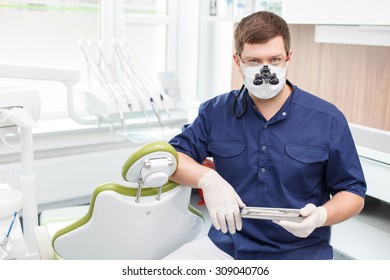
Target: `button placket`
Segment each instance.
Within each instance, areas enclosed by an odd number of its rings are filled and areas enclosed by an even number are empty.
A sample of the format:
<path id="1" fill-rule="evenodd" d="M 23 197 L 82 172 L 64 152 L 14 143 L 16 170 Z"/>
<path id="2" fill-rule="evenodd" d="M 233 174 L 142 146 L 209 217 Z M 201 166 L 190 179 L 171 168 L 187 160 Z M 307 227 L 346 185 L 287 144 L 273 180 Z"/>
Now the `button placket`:
<path id="1" fill-rule="evenodd" d="M 269 136 L 268 125 L 266 124 L 265 123 L 260 131 L 259 148 L 258 174 L 258 184 L 264 191 L 267 186 L 267 179 L 268 176 L 267 171 L 267 166 L 269 153 L 268 152 Z"/>

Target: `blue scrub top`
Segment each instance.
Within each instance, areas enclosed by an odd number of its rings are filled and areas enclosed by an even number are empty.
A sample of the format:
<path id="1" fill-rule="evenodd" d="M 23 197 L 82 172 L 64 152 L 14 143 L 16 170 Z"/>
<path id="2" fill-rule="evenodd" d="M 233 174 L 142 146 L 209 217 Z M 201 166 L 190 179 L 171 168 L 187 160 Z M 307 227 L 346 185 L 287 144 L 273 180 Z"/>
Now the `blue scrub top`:
<path id="1" fill-rule="evenodd" d="M 248 94 L 240 94 L 235 112 L 240 113 L 244 108 L 243 97 L 247 100 L 247 112 L 239 119 L 232 114 L 232 104 L 239 91 L 235 90 L 215 97 L 200 106 L 198 117 L 180 134 L 174 137 L 170 142 L 176 150 L 187 154 L 199 163 L 203 162 L 206 157 L 213 157 L 216 170 L 226 181 L 230 183 L 247 206 L 291 208 L 303 208 L 308 202 L 318 206 L 323 204 L 339 191 L 349 191 L 364 198 L 366 190 L 366 184 L 356 149 L 345 117 L 335 106 L 287 82 L 293 88 L 293 92 L 280 110 L 268 122 L 255 107 Z M 270 220 L 243 219 L 243 229 L 235 234 L 225 234 L 211 226 L 209 236 L 218 247 L 236 259 L 333 259 L 333 250 L 329 244 L 330 236 L 330 227 L 318 227 L 308 238 L 298 238 Z"/>

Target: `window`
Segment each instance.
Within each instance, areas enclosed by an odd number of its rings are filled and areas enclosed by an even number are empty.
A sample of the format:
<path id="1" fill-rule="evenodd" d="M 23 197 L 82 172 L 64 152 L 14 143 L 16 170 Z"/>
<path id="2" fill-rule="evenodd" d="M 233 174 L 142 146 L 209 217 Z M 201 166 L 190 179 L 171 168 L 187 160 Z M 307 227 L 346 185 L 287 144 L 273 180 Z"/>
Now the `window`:
<path id="1" fill-rule="evenodd" d="M 176 1 L 172 0 L 74 0 L 16 0 L 8 1 L 0 0 L 0 64 L 20 64 L 35 65 L 60 68 L 73 68 L 82 70 L 81 78 L 85 79 L 85 65 L 79 46 L 79 38 L 93 38 L 97 39 L 117 37 L 128 39 L 133 50 L 147 71 L 157 80 L 157 73 L 168 69 L 175 70 L 174 52 L 176 40 L 175 27 L 175 5 Z M 1 86 L 25 86 L 39 89 L 41 98 L 42 110 L 42 119 L 60 115 L 65 116 L 67 111 L 67 103 L 66 88 L 63 84 L 54 82 L 30 81 L 0 78 Z"/>

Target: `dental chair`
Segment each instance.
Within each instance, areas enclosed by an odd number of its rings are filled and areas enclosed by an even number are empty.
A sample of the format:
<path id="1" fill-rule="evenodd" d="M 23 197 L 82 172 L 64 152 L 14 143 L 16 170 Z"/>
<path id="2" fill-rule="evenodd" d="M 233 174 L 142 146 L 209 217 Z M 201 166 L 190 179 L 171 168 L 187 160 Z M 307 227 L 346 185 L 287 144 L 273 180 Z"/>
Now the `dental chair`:
<path id="1" fill-rule="evenodd" d="M 158 141 L 147 144 L 138 149 L 124 164 L 122 170 L 122 176 L 126 181 L 136 183 L 133 187 L 129 187 L 114 183 L 105 183 L 96 188 L 92 195 L 91 202 L 83 216 L 70 223 L 71 218 L 63 216 L 62 219 L 56 220 L 43 211 L 41 215 L 41 225 L 34 230 L 41 259 L 139 259 L 161 259 L 185 243 L 195 239 L 200 232 L 204 222 L 202 214 L 190 205 L 191 188 L 180 186 L 167 180 L 175 172 L 178 162 L 178 156 L 173 147 L 167 143 Z M 65 222 L 69 225 L 57 230 L 52 230 Z M 72 207 L 73 212 L 77 213 L 77 207 Z"/>

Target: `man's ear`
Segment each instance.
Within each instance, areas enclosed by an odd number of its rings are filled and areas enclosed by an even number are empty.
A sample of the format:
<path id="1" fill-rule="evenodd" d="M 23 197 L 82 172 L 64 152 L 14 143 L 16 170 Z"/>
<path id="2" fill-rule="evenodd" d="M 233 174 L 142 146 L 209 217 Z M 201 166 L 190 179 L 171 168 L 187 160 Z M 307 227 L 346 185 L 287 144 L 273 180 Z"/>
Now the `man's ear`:
<path id="1" fill-rule="evenodd" d="M 239 66 L 240 68 L 240 61 L 239 57 L 237 53 L 236 52 L 233 56 L 233 59 L 234 61 L 238 68 Z"/>
<path id="2" fill-rule="evenodd" d="M 287 54 L 289 63 L 291 62 L 293 53 L 291 49 Z"/>
<path id="3" fill-rule="evenodd" d="M 237 70 L 242 74 L 240 63 L 240 59 L 238 54 L 236 52 L 233 56 L 233 58 L 234 62 L 237 67 Z"/>

